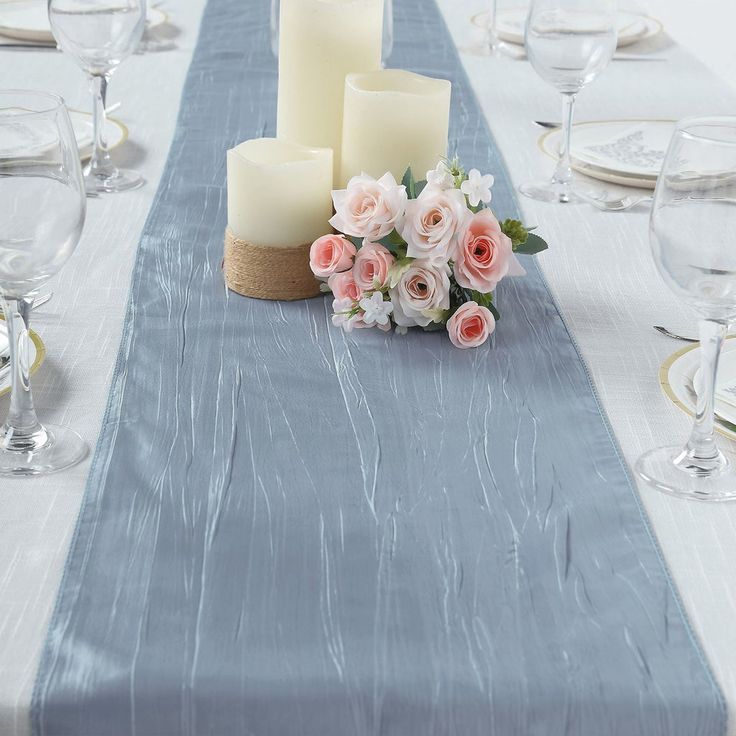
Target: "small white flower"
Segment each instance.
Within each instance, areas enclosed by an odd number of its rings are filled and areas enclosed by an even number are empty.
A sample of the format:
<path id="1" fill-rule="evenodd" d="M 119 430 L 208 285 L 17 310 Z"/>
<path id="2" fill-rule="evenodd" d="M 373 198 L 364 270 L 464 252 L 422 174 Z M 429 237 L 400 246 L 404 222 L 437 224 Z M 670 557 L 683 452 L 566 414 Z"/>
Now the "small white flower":
<path id="1" fill-rule="evenodd" d="M 374 324 L 381 325 L 386 325 L 389 321 L 389 316 L 393 310 L 393 304 L 389 301 L 384 301 L 383 297 L 383 293 L 376 291 L 370 297 L 366 297 L 360 300 L 359 305 L 362 310 L 364 310 L 363 321 L 368 325 Z"/>
<path id="2" fill-rule="evenodd" d="M 426 177 L 428 186 L 443 190 L 452 189 L 455 187 L 454 179 L 445 161 L 440 161 L 435 169 L 427 172 Z"/>
<path id="3" fill-rule="evenodd" d="M 399 325 L 397 325 L 395 329 L 395 333 L 402 336 L 408 334 L 408 327 Z"/>
<path id="4" fill-rule="evenodd" d="M 461 186 L 461 191 L 467 196 L 472 207 L 477 207 L 482 202 L 487 205 L 492 200 L 491 188 L 494 183 L 494 178 L 491 174 L 482 176 L 477 169 L 472 169 L 468 174 L 468 178 Z"/>

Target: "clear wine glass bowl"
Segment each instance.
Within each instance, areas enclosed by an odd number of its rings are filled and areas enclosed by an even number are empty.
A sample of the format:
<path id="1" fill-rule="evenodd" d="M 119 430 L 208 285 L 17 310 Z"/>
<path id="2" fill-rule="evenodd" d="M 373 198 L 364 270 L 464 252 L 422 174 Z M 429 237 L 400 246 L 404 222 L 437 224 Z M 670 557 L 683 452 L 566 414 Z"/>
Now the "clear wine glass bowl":
<path id="1" fill-rule="evenodd" d="M 84 172 L 88 190 L 92 192 L 118 192 L 136 188 L 145 182 L 138 172 L 116 168 L 111 161 L 105 133 L 105 113 L 107 86 L 112 73 L 126 58 L 136 51 L 145 29 L 146 15 L 146 0 L 48 0 L 48 11 L 51 28 L 59 47 L 73 58 L 88 75 L 93 98 L 94 124 L 94 145 L 92 157 Z"/>
<path id="2" fill-rule="evenodd" d="M 28 312 L 34 292 L 60 269 L 73 253 L 81 235 L 86 213 L 86 196 L 76 141 L 68 114 L 62 100 L 54 95 L 22 91 L 0 91 L 0 295 L 10 347 L 10 370 L 12 389 L 8 417 L 0 429 L 0 474 L 29 475 L 58 471 L 75 464 L 87 455 L 87 444 L 69 428 L 39 424 L 34 408 L 29 377 Z"/>
<path id="3" fill-rule="evenodd" d="M 574 105 L 577 94 L 586 86 L 596 79 L 609 63 L 615 51 L 617 40 L 615 5 L 609 0 L 532 0 L 525 29 L 525 44 L 530 63 L 539 76 L 559 91 L 563 99 L 562 132 L 559 162 L 550 181 L 522 185 L 519 189 L 524 196 L 543 201 L 569 202 L 577 200 L 570 157 L 570 146 Z"/>
<path id="4" fill-rule="evenodd" d="M 655 264 L 664 281 L 680 300 L 692 306 L 701 316 L 701 366 L 692 390 L 697 396 L 695 422 L 686 445 L 659 448 L 642 456 L 635 467 L 639 476 L 660 491 L 686 498 L 704 500 L 736 500 L 736 473 L 733 454 L 718 447 L 715 434 L 715 388 L 719 357 L 729 322 L 736 318 L 736 251 L 732 242 L 736 220 L 736 117 L 689 118 L 679 123 L 671 141 L 657 185 L 650 221 L 650 243 Z"/>

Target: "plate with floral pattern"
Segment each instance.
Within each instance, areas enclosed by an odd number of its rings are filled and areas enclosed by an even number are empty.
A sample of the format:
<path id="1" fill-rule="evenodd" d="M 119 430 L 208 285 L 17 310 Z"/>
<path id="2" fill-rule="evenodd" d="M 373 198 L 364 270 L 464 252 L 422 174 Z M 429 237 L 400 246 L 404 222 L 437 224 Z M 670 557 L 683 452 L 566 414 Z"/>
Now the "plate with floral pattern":
<path id="1" fill-rule="evenodd" d="M 627 119 L 578 123 L 573 126 L 571 153 L 573 168 L 579 172 L 600 180 L 630 186 L 654 189 L 675 125 L 674 120 L 635 120 Z M 542 151 L 553 158 L 558 158 L 561 132 L 558 128 L 544 134 L 538 142 Z"/>

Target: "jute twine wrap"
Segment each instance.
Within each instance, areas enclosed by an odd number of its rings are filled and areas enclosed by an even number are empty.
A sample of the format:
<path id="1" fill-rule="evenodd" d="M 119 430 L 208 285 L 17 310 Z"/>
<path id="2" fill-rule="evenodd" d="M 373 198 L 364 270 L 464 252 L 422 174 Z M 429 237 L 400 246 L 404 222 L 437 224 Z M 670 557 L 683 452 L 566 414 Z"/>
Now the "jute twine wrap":
<path id="1" fill-rule="evenodd" d="M 236 238 L 228 227 L 225 234 L 224 253 L 224 274 L 227 287 L 238 294 L 250 297 L 267 300 L 297 300 L 314 297 L 320 294 L 320 284 L 312 273 L 309 263 L 310 244 L 284 248 L 258 246 Z"/>

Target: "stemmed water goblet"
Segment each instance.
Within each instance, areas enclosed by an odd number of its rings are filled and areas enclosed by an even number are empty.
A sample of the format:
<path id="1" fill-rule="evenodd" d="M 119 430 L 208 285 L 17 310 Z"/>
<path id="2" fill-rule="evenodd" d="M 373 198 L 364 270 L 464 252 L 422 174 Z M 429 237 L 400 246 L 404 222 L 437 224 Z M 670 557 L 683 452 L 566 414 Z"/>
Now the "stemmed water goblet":
<path id="1" fill-rule="evenodd" d="M 107 86 L 112 74 L 122 61 L 136 51 L 144 31 L 146 19 L 146 0 L 48 0 L 48 11 L 51 28 L 59 47 L 74 58 L 77 63 L 89 76 L 93 97 L 94 143 L 92 156 L 84 171 L 88 192 L 118 192 L 137 188 L 145 182 L 138 172 L 118 168 L 112 163 L 107 144 L 105 127 Z"/>
<path id="2" fill-rule="evenodd" d="M 28 320 L 33 294 L 63 266 L 75 249 L 81 235 L 86 213 L 86 195 L 76 140 L 68 114 L 62 100 L 54 95 L 20 91 L 0 91 L 0 304 L 4 313 L 10 347 L 12 387 L 8 417 L 0 429 L 0 475 L 31 475 L 54 472 L 74 465 L 87 455 L 87 444 L 69 428 L 40 424 L 35 412 L 30 383 Z"/>
<path id="3" fill-rule="evenodd" d="M 521 185 L 518 190 L 524 195 L 537 200 L 565 202 L 576 201 L 570 152 L 571 134 L 575 99 L 581 89 L 592 82 L 606 67 L 613 56 L 617 42 L 615 3 L 611 0 L 532 0 L 525 28 L 525 45 L 529 60 L 537 73 L 561 93 L 563 100 L 562 130 L 559 160 L 551 181 Z"/>
<path id="4" fill-rule="evenodd" d="M 650 243 L 656 267 L 670 289 L 683 301 L 700 313 L 701 366 L 694 381 L 697 402 L 694 425 L 686 445 L 655 449 L 642 456 L 635 467 L 639 476 L 660 491 L 685 498 L 705 500 L 736 500 L 736 456 L 719 448 L 714 433 L 715 386 L 719 357 L 729 322 L 736 318 L 736 250 L 732 244 L 736 222 L 736 117 L 688 118 L 678 124 L 668 149 L 656 189 L 650 220 Z"/>
<path id="5" fill-rule="evenodd" d="M 483 36 L 471 45 L 463 47 L 461 51 L 478 56 L 493 57 L 506 56 L 517 59 L 522 58 L 524 54 L 523 49 L 508 44 L 500 40 L 497 29 L 498 0 L 485 0 L 487 10 L 479 12 L 471 18 L 472 24 L 483 31 Z"/>

